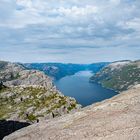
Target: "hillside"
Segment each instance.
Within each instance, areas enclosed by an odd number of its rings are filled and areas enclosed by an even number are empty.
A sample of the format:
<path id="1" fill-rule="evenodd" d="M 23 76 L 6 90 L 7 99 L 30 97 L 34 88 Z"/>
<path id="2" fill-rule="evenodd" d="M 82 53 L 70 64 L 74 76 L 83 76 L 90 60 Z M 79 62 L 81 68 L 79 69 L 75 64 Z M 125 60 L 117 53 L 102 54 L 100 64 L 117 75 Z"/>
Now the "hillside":
<path id="1" fill-rule="evenodd" d="M 140 83 L 140 60 L 136 61 L 125 61 L 115 62 L 108 65 L 100 71 L 91 77 L 90 80 L 92 82 L 97 82 L 103 86 L 107 88 L 109 88 L 113 89 L 117 91 L 123 91 L 129 88 L 130 87 Z"/>
<path id="2" fill-rule="evenodd" d="M 27 70 L 21 65 L 13 63 L 0 61 L 0 66 L 0 116 L 0 120 L 5 119 L 9 119 L 17 121 L 25 121 L 31 123 L 45 119 L 49 119 L 55 117 L 63 115 L 61 114 L 66 114 L 79 108 L 81 106 L 77 104 L 75 99 L 68 97 L 65 96 L 60 93 L 52 83 L 51 79 L 46 75 L 42 72 L 35 70 Z"/>
<path id="3" fill-rule="evenodd" d="M 140 93 L 140 85 L 138 85 L 110 99 L 104 101 L 87 107 L 82 110 L 75 113 L 73 113 L 51 120 L 47 121 L 43 121 L 37 124 L 32 125 L 26 128 L 24 128 L 4 138 L 4 140 L 94 140 L 139 140 L 140 138 L 140 96 L 139 91 Z"/>
<path id="4" fill-rule="evenodd" d="M 57 80 L 61 79 L 61 78 L 66 76 L 68 75 L 72 75 L 80 71 L 87 70 L 89 70 L 93 72 L 94 73 L 98 72 L 101 69 L 108 64 L 110 63 L 105 62 L 101 62 L 101 63 L 85 64 L 72 64 L 68 63 L 70 64 L 56 63 L 29 63 L 23 64 L 26 68 L 31 69 L 39 70 L 42 71 L 46 74 L 52 77 Z"/>
<path id="5" fill-rule="evenodd" d="M 13 63 L 2 61 L 0 61 L 0 80 L 5 81 L 10 81 L 18 78 L 19 76 L 19 72 L 23 71 L 21 70 L 25 70 L 25 68 L 23 66 Z"/>

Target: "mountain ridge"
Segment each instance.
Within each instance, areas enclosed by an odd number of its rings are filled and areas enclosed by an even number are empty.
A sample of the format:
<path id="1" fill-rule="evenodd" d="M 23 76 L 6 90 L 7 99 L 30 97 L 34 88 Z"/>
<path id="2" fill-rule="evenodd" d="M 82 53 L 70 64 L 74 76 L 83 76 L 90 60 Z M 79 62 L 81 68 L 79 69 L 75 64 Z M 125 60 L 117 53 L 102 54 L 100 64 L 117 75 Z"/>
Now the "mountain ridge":
<path id="1" fill-rule="evenodd" d="M 135 85 L 140 84 L 140 60 L 136 60 L 138 61 L 120 61 L 114 62 L 108 65 L 102 69 L 97 73 L 90 78 L 90 82 L 93 82 L 101 84 L 103 87 L 112 89 L 118 91 L 122 91 L 126 90 L 130 87 Z"/>
<path id="2" fill-rule="evenodd" d="M 9 119 L 17 121 L 26 121 L 32 123 L 44 119 L 49 119 L 55 117 L 60 116 L 63 114 L 68 113 L 75 110 L 80 108 L 82 106 L 78 105 L 78 104 L 74 98 L 64 96 L 61 92 L 59 92 L 53 84 L 51 78 L 46 75 L 42 72 L 35 70 L 28 70 L 24 67 L 21 65 L 14 63 L 0 61 L 0 82 L 1 80 L 0 89 L 0 119 Z"/>
<path id="3" fill-rule="evenodd" d="M 108 64 L 110 63 L 108 62 L 101 62 L 101 63 L 85 64 L 74 64 L 70 63 L 66 64 L 62 63 L 29 63 L 21 64 L 24 66 L 29 69 L 33 69 L 42 71 L 46 74 L 52 77 L 57 80 L 58 80 L 68 75 L 72 75 L 80 71 L 86 70 L 90 70 L 95 73 L 101 69 Z"/>

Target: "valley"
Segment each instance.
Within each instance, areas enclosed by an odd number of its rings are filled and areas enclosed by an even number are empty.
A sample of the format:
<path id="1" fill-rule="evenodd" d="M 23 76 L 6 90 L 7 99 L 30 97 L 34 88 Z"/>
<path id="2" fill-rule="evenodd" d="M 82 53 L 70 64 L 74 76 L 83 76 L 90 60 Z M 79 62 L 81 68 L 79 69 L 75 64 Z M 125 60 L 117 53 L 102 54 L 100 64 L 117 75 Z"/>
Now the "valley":
<path id="1" fill-rule="evenodd" d="M 0 119 L 7 119 L 17 121 L 25 121 L 30 123 L 34 123 L 41 120 L 45 119 L 49 119 L 60 116 L 71 111 L 75 110 L 80 108 L 81 106 L 77 104 L 76 100 L 73 98 L 64 96 L 61 92 L 57 90 L 55 86 L 53 84 L 51 78 L 46 75 L 42 72 L 35 70 L 28 70 L 24 67 L 21 65 L 14 63 L 6 62 L 2 62 L 1 60 L 0 65 L 0 82 L 1 80 L 0 89 Z"/>
<path id="2" fill-rule="evenodd" d="M 109 62 L 100 62 L 100 63 L 84 64 L 78 64 L 66 63 L 68 64 L 60 63 L 29 63 L 21 64 L 28 69 L 31 69 L 43 71 L 44 73 L 56 80 L 58 80 L 66 76 L 73 75 L 78 72 L 80 71 L 84 71 L 88 70 L 93 72 L 94 73 L 98 72 L 100 70 L 105 66 L 109 64 Z"/>
<path id="3" fill-rule="evenodd" d="M 0 0 L 0 140 L 140 140 L 140 0 Z"/>
<path id="4" fill-rule="evenodd" d="M 99 84 L 97 83 L 93 83 L 89 82 L 90 77 L 94 74 L 90 71 L 81 71 L 73 75 L 64 77 L 63 78 L 59 80 L 55 80 L 54 83 L 59 90 L 60 91 L 66 96 L 74 97 L 78 103 L 82 105 L 84 107 L 88 105 L 90 105 L 97 102 L 110 98 L 113 96 L 118 94 L 118 93 L 112 90 L 107 89 L 103 87 Z"/>
<path id="5" fill-rule="evenodd" d="M 87 130 L 86 133 L 92 132 L 92 129 L 86 129 L 85 125 L 89 126 L 88 122 L 92 123 L 91 118 L 92 116 L 97 124 L 99 120 L 93 117 L 97 114 L 97 118 L 100 118 L 100 122 L 104 122 L 105 118 L 101 118 L 98 116 L 108 116 L 109 120 L 105 120 L 110 122 L 110 118 L 111 119 L 115 119 L 113 115 L 111 118 L 107 115 L 114 112 L 119 113 L 123 116 L 125 115 L 121 112 L 117 112 L 121 109 L 123 113 L 125 111 L 125 107 L 128 108 L 128 112 L 127 117 L 132 117 L 133 121 L 137 121 L 130 114 L 130 109 L 134 102 L 135 103 L 139 106 L 139 102 L 135 99 L 139 96 L 140 72 L 140 61 L 138 60 L 136 61 L 122 61 L 110 63 L 98 63 L 89 65 L 69 64 L 62 64 L 58 63 L 53 66 L 52 62 L 50 67 L 46 64 L 38 64 L 40 63 L 32 64 L 12 63 L 10 62 L 0 61 L 0 123 L 1 127 L 0 132 L 0 139 L 4 138 L 4 140 L 17 140 L 23 137 L 28 140 L 28 136 L 32 139 L 40 139 L 38 136 L 34 137 L 34 133 L 36 135 L 36 130 L 38 130 L 38 126 L 41 127 L 42 132 L 39 132 L 43 137 L 49 139 L 53 136 L 50 134 L 56 130 L 60 132 L 60 134 L 55 134 L 53 140 L 57 138 L 58 139 L 69 137 L 69 135 L 61 135 L 67 128 L 68 134 L 71 128 L 73 130 L 72 126 L 77 127 L 77 124 L 72 124 L 75 120 L 80 123 L 82 121 L 84 122 L 83 126 L 80 126 L 78 133 L 76 130 L 76 136 L 72 135 L 72 138 L 76 137 L 77 139 L 81 138 L 85 139 L 91 137 L 91 134 L 86 135 L 86 137 L 81 134 L 82 130 L 81 127 Z M 128 127 L 126 124 L 122 125 L 120 123 L 120 129 Z M 96 134 L 102 132 L 106 128 L 102 127 Z M 56 123 L 57 124 L 51 130 L 51 125 Z M 137 119 L 140 118 L 138 114 L 134 112 Z M 22 130 L 12 134 L 10 133 L 20 129 Z M 118 135 L 113 132 L 111 133 L 117 138 Z M 65 127 L 60 124 L 59 121 L 64 123 Z M 47 129 L 47 136 L 41 133 L 46 132 Z M 121 100 L 120 105 L 115 103 Z M 130 103 L 131 98 L 135 101 Z M 132 127 L 135 128 L 137 126 L 132 124 Z M 134 132 L 137 132 L 138 130 L 134 128 Z M 107 137 L 108 137 L 108 133 L 104 132 Z M 47 121 L 47 126 L 43 124 Z M 32 125 L 24 129 L 21 128 Z M 28 132 L 31 127 L 30 135 Z M 107 129 L 110 131 L 111 126 Z M 6 138 L 7 134 L 11 134 Z M 129 135 L 125 132 L 127 137 Z M 60 127 L 61 131 L 57 128 Z M 46 129 L 42 129 L 43 126 Z M 98 136 L 94 138 L 98 139 Z M 94 130 L 96 128 L 93 126 Z M 108 112 L 106 115 L 106 111 Z"/>

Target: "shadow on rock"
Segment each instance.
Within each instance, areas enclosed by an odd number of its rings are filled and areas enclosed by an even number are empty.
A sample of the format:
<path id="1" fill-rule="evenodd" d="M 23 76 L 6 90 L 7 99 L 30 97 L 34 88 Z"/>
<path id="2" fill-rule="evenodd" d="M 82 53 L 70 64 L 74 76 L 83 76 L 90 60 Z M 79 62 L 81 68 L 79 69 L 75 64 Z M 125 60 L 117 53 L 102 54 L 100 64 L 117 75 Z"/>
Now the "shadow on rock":
<path id="1" fill-rule="evenodd" d="M 20 128 L 26 127 L 30 125 L 30 123 L 22 122 L 15 121 L 9 120 L 10 121 L 4 120 L 0 120 L 0 140 L 1 140 L 6 136 L 12 133 L 17 130 L 22 129 Z"/>

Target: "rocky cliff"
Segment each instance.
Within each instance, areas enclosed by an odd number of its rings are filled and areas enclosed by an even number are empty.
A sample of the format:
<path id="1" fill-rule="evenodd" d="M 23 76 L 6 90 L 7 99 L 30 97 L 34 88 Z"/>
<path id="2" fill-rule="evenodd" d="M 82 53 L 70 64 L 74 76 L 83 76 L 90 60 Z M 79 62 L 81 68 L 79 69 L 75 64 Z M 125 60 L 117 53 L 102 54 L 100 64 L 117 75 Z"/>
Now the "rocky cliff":
<path id="1" fill-rule="evenodd" d="M 87 107 L 78 112 L 69 114 L 52 120 L 44 121 L 41 122 L 22 129 L 4 138 L 4 140 L 139 140 L 140 138 L 140 85 L 138 85 L 110 99 L 104 101 Z"/>
<path id="2" fill-rule="evenodd" d="M 0 119 L 8 119 L 16 121 L 24 121 L 32 123 L 37 122 L 44 119 L 48 119 L 52 118 L 66 114 L 79 108 L 81 107 L 77 104 L 75 99 L 68 97 L 65 96 L 60 93 L 53 84 L 50 78 L 42 72 L 35 70 L 26 70 L 22 65 L 13 63 L 0 61 L 0 114 Z"/>
<path id="3" fill-rule="evenodd" d="M 136 61 L 120 61 L 112 63 L 108 65 L 100 71 L 91 77 L 90 81 L 99 83 L 103 86 L 107 88 L 109 88 L 113 89 L 117 91 L 122 91 L 126 90 L 132 86 L 139 84 L 140 84 L 140 60 Z"/>
<path id="4" fill-rule="evenodd" d="M 66 76 L 75 74 L 76 73 L 80 71 L 87 70 L 89 70 L 93 72 L 94 73 L 98 72 L 101 69 L 108 64 L 110 63 L 104 62 L 99 62 L 101 63 L 85 64 L 74 64 L 70 63 L 66 64 L 60 63 L 27 63 L 23 64 L 26 68 L 31 69 L 39 70 L 44 72 L 46 74 L 52 77 L 57 80 L 58 80 Z"/>

